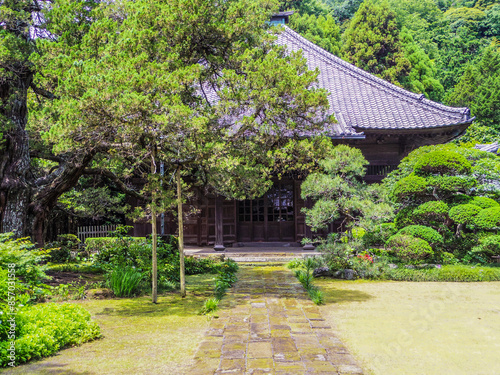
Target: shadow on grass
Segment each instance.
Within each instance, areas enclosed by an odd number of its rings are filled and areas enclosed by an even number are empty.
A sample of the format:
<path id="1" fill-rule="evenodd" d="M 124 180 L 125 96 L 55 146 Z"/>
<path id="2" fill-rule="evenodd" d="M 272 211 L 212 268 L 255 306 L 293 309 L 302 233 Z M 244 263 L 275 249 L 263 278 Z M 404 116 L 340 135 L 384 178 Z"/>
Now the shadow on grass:
<path id="1" fill-rule="evenodd" d="M 374 296 L 364 292 L 356 290 L 348 289 L 342 289 L 342 284 L 337 282 L 333 279 L 321 277 L 317 279 L 317 283 L 316 284 L 324 294 L 324 300 L 325 304 L 335 303 L 350 302 L 364 302 L 374 298 Z"/>
<path id="2" fill-rule="evenodd" d="M 96 316 L 103 317 L 110 316 L 139 317 L 144 315 L 149 317 L 176 316 L 188 317 L 197 315 L 204 303 L 206 299 L 213 296 L 214 281 L 213 281 L 214 275 L 209 274 L 187 276 L 186 280 L 187 297 L 181 298 L 179 291 L 175 291 L 161 294 L 158 297 L 158 304 L 151 303 L 151 296 L 144 296 L 132 298 L 118 298 L 98 301 L 96 300 L 83 303 Z"/>

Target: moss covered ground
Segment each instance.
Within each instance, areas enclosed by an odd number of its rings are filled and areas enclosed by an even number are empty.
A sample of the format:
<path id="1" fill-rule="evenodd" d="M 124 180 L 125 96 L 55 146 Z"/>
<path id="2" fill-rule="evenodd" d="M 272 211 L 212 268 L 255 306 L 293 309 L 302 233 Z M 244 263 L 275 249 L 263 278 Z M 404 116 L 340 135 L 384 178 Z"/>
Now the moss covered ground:
<path id="1" fill-rule="evenodd" d="M 77 302 L 90 311 L 94 319 L 100 326 L 104 337 L 99 340 L 76 347 L 63 350 L 54 356 L 9 370 L 4 370 L 1 374 L 68 374 L 72 375 L 113 374 L 181 374 L 191 363 L 195 351 L 209 323 L 206 317 L 197 314 L 206 299 L 213 294 L 213 275 L 187 276 L 188 297 L 182 299 L 177 293 L 167 294 L 159 297 L 157 305 L 152 304 L 150 297 L 127 299 L 89 300 Z"/>
<path id="2" fill-rule="evenodd" d="M 324 292 L 325 305 L 320 308 L 324 318 L 331 324 L 367 373 L 381 375 L 424 374 L 428 375 L 439 374 L 467 375 L 474 374 L 500 374 L 500 363 L 498 355 L 500 351 L 500 282 L 462 283 L 423 282 L 417 283 L 401 282 L 341 281 L 329 279 L 316 279 L 315 284 Z"/>

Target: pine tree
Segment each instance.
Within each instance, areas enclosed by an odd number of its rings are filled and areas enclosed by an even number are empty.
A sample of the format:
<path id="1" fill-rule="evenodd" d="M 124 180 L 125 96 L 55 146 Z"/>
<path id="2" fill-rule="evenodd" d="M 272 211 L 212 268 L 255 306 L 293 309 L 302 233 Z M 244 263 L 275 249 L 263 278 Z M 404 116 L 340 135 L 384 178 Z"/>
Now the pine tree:
<path id="1" fill-rule="evenodd" d="M 411 65 L 402 50 L 394 12 L 392 12 L 389 8 L 386 2 L 378 5 L 371 0 L 363 2 L 351 21 L 344 35 L 344 58 L 359 67 L 369 72 L 387 80 L 395 84 L 401 85 L 404 77 L 408 75 Z"/>

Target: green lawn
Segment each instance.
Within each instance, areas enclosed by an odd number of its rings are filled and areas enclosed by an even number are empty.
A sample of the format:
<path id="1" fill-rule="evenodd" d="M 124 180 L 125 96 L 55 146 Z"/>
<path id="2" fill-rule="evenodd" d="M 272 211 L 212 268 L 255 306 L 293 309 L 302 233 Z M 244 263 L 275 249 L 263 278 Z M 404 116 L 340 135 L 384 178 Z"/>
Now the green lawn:
<path id="1" fill-rule="evenodd" d="M 131 299 L 91 300 L 77 302 L 89 310 L 100 326 L 104 338 L 78 347 L 66 349 L 51 357 L 1 372 L 7 374 L 70 374 L 74 375 L 109 374 L 182 374 L 184 369 L 189 366 L 195 351 L 208 325 L 207 317 L 196 315 L 206 299 L 212 295 L 214 275 L 187 276 L 188 296 L 184 299 L 175 294 L 160 297 L 158 305 L 152 305 L 150 297 L 143 297 Z"/>
<path id="2" fill-rule="evenodd" d="M 328 279 L 318 279 L 314 282 L 325 294 L 325 305 L 321 307 L 323 315 L 332 325 L 368 374 L 388 375 L 393 374 L 417 374 L 421 375 L 444 374 L 461 375 L 500 374 L 500 282 L 462 283 L 423 282 L 417 283 L 399 282 L 339 281 Z"/>

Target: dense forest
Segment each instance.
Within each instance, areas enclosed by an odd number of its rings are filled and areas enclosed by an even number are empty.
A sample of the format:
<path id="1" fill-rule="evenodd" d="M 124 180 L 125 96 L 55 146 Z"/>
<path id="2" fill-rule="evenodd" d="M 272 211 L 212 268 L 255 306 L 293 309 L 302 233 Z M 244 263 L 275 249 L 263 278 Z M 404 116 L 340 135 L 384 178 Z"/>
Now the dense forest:
<path id="1" fill-rule="evenodd" d="M 302 1 L 282 1 L 281 10 L 296 10 L 289 22 L 292 28 L 319 46 L 369 72 L 416 93 L 423 93 L 428 98 L 448 105 L 469 107 L 476 121 L 461 142 L 491 142 L 497 140 L 500 129 L 500 11 L 500 2 L 488 0 L 365 0 L 302 0 Z"/>

